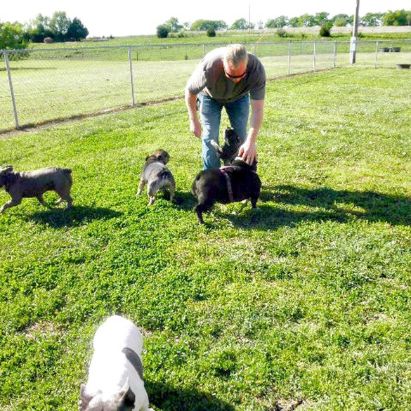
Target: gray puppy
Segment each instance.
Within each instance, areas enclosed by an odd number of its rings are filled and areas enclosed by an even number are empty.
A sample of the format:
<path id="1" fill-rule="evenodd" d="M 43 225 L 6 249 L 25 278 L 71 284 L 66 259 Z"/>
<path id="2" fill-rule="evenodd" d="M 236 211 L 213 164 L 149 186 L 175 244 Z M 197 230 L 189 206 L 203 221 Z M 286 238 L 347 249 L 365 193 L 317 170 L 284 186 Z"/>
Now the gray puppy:
<path id="1" fill-rule="evenodd" d="M 15 172 L 12 166 L 7 166 L 0 170 L 0 188 L 4 186 L 6 191 L 10 194 L 11 200 L 5 203 L 0 209 L 0 213 L 3 213 L 6 209 L 20 204 L 23 198 L 36 197 L 41 204 L 47 207 L 47 204 L 44 202 L 43 195 L 46 191 L 55 191 L 60 197 L 57 203 L 61 203 L 63 201 L 67 201 L 67 208 L 71 207 L 73 202 L 70 192 L 72 184 L 71 170 L 64 168 L 46 168 L 28 172 Z"/>
<path id="2" fill-rule="evenodd" d="M 170 158 L 169 154 L 164 150 L 161 149 L 157 150 L 151 155 L 147 157 L 140 179 L 137 195 L 139 196 L 147 183 L 147 191 L 149 199 L 148 205 L 152 205 L 154 203 L 156 194 L 160 190 L 169 191 L 170 195 L 170 201 L 174 201 L 175 187 L 175 181 L 173 176 L 169 169 L 166 166 Z"/>

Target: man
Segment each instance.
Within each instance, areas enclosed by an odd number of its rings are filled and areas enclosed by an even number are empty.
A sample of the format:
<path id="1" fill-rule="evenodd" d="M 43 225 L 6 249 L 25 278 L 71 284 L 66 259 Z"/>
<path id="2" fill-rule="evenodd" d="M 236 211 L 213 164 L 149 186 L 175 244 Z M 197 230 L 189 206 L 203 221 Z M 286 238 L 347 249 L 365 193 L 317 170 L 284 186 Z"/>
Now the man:
<path id="1" fill-rule="evenodd" d="M 185 92 L 185 100 L 188 111 L 190 124 L 190 130 L 197 137 L 202 136 L 202 156 L 204 169 L 220 168 L 220 160 L 215 150 L 210 143 L 211 139 L 218 142 L 222 106 L 226 110 L 232 127 L 243 141 L 238 154 L 250 165 L 257 157 L 256 142 L 263 117 L 266 78 L 264 67 L 257 57 L 247 52 L 243 45 L 233 44 L 222 48 L 218 48 L 208 53 L 199 64 L 188 81 Z M 247 134 L 247 126 L 251 99 L 251 109 L 250 128 Z M 198 99 L 200 104 L 199 108 L 201 119 L 201 124 L 198 118 L 196 104 Z"/>

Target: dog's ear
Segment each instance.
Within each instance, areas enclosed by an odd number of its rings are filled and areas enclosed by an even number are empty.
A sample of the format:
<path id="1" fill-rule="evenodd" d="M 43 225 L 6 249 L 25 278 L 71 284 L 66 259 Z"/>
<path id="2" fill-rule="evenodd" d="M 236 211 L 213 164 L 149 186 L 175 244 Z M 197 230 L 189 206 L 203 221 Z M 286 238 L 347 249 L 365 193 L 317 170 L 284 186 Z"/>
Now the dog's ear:
<path id="1" fill-rule="evenodd" d="M 128 410 L 132 410 L 134 409 L 135 401 L 135 395 L 131 388 L 128 388 L 128 390 L 126 392 L 121 394 L 119 405 L 124 407 L 124 409 Z"/>
<path id="2" fill-rule="evenodd" d="M 78 407 L 79 411 L 86 411 L 89 404 L 93 397 L 86 393 L 86 388 L 85 384 L 81 384 L 80 389 L 80 399 L 78 405 L 80 406 Z"/>
<path id="3" fill-rule="evenodd" d="M 134 409 L 135 401 L 135 395 L 133 391 L 131 389 L 129 385 L 129 382 L 128 377 L 125 383 L 121 389 L 118 396 L 119 398 L 119 406 L 123 406 L 122 410 L 123 409 L 128 410 L 131 410 L 130 411 Z"/>
<path id="4" fill-rule="evenodd" d="M 150 155 L 148 155 L 147 157 L 146 155 L 145 161 L 147 161 L 150 157 Z"/>
<path id="5" fill-rule="evenodd" d="M 9 165 L 5 166 L 4 168 L 0 169 L 0 174 L 5 174 L 9 173 L 13 171 L 13 166 Z"/>

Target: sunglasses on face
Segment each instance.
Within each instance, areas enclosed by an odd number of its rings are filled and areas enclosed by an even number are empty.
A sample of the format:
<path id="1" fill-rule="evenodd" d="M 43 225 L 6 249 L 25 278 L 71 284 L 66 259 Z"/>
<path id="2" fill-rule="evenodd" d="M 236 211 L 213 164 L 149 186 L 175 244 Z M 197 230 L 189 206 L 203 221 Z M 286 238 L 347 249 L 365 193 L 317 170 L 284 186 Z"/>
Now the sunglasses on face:
<path id="1" fill-rule="evenodd" d="M 240 75 L 231 75 L 225 71 L 225 74 L 228 78 L 233 79 L 238 79 L 242 78 L 246 75 L 247 71 L 245 71 Z"/>

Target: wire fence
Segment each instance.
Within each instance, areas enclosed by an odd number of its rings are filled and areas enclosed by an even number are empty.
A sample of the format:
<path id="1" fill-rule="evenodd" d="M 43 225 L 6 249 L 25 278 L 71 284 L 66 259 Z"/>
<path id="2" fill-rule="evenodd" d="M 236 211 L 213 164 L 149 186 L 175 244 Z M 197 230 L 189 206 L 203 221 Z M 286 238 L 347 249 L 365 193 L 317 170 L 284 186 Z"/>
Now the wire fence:
<path id="1" fill-rule="evenodd" d="M 35 49 L 19 51 L 0 51 L 0 87 L 0 132 L 45 123 L 50 121 L 88 115 L 175 98 L 183 96 L 185 83 L 198 62 L 207 52 L 220 45 L 212 44 L 179 44 L 124 47 L 98 47 Z M 300 73 L 340 67 L 349 65 L 350 42 L 315 41 L 284 41 L 247 44 L 248 50 L 258 56 L 264 64 L 268 79 Z M 398 64 L 406 65 L 411 63 L 411 39 L 390 41 L 361 41 L 357 42 L 356 66 L 396 68 Z"/>

